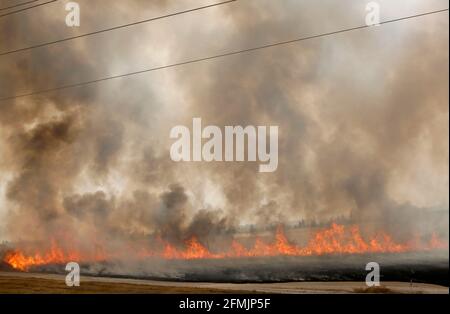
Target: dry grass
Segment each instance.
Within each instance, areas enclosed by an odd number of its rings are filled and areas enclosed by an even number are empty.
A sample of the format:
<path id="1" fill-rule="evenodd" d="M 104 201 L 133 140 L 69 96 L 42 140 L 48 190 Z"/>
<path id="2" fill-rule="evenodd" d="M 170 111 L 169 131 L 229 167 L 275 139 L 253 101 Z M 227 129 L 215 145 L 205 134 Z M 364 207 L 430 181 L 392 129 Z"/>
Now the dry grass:
<path id="1" fill-rule="evenodd" d="M 380 286 L 372 286 L 374 287 L 360 288 L 355 288 L 353 291 L 356 293 L 380 293 L 385 294 L 394 293 L 392 290 L 386 287 Z"/>
<path id="2" fill-rule="evenodd" d="M 26 278 L 7 276 L 4 277 L 0 276 L 0 293 L 3 294 L 125 294 L 195 294 L 201 294 L 228 293 L 231 291 L 217 289 L 203 288 L 179 287 L 160 286 L 119 283 L 93 282 L 82 282 L 80 287 L 67 287 L 64 281 L 48 279 L 34 278 Z M 233 293 L 239 293 L 239 291 L 233 291 Z"/>

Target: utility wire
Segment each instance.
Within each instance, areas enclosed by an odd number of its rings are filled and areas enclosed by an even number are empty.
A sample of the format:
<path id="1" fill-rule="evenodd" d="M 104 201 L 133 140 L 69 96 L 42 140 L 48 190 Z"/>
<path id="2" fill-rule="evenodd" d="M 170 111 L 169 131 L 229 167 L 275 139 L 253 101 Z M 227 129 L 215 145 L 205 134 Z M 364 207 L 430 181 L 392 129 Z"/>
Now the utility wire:
<path id="1" fill-rule="evenodd" d="M 235 55 L 245 53 L 252 52 L 277 46 L 286 45 L 316 38 L 327 37 L 334 35 L 368 28 L 373 26 L 363 25 L 361 26 L 353 27 L 325 33 L 279 42 L 245 49 L 228 52 L 211 56 L 166 65 L 123 74 L 120 75 L 110 76 L 93 80 L 60 86 L 43 90 L 37 90 L 22 94 L 0 98 L 0 101 L 4 101 L 19 98 L 52 92 L 67 89 L 89 85 L 120 78 L 127 77 L 174 67 L 196 63 Z M 445 9 L 418 14 L 380 22 L 379 25 L 383 25 L 420 17 L 445 12 L 450 9 Z"/>
<path id="2" fill-rule="evenodd" d="M 0 8 L 0 11 L 5 10 L 11 9 L 16 7 L 32 3 L 39 1 L 40 0 L 30 0 L 32 1 L 23 2 L 18 4 L 12 5 L 8 7 Z"/>
<path id="3" fill-rule="evenodd" d="M 36 5 L 25 8 L 0 15 L 0 18 L 11 15 L 17 13 L 21 12 L 34 8 L 42 6 L 58 1 L 59 0 L 52 0 L 50 1 L 44 2 Z"/>
<path id="4" fill-rule="evenodd" d="M 111 31 L 129 27 L 158 20 L 175 16 L 183 14 L 201 10 L 234 2 L 239 0 L 230 0 L 217 3 L 186 10 L 173 13 L 165 15 L 147 19 L 136 22 L 131 23 L 104 29 L 92 32 L 70 37 L 31 46 L 17 49 L 0 53 L 0 56 L 2 56 L 15 53 L 20 52 L 51 45 L 80 38 L 94 35 Z"/>

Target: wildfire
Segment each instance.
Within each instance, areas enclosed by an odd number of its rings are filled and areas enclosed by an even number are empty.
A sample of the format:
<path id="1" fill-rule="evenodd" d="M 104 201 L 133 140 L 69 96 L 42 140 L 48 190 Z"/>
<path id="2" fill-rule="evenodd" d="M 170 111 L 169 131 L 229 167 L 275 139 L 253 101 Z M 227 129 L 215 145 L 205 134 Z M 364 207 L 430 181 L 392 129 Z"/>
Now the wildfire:
<path id="1" fill-rule="evenodd" d="M 448 243 L 440 239 L 434 234 L 425 246 L 416 241 L 408 243 L 396 243 L 387 233 L 380 233 L 366 240 L 362 236 L 358 226 L 348 226 L 332 224 L 330 228 L 318 231 L 313 235 L 305 246 L 299 246 L 290 242 L 281 227 L 277 228 L 273 242 L 268 242 L 259 237 L 256 238 L 252 247 L 248 248 L 236 240 L 233 240 L 228 251 L 216 253 L 212 252 L 195 237 L 188 240 L 183 248 L 179 248 L 169 243 L 162 243 L 162 249 L 156 251 L 143 248 L 124 253 L 128 257 L 133 256 L 140 259 L 151 258 L 174 259 L 212 259 L 280 256 L 304 256 L 334 254 L 398 253 L 421 250 L 448 249 Z M 95 254 L 82 254 L 75 250 L 66 251 L 58 247 L 53 240 L 51 247 L 46 253 L 38 253 L 27 255 L 21 251 L 13 251 L 6 254 L 4 261 L 15 269 L 26 271 L 33 266 L 53 264 L 62 264 L 70 261 L 81 262 L 98 262 L 118 258 L 117 254 L 108 254 L 102 249 L 98 249 Z"/>
<path id="2" fill-rule="evenodd" d="M 4 259 L 4 261 L 15 269 L 25 271 L 31 267 L 50 264 L 63 264 L 70 261 L 74 262 L 87 261 L 98 261 L 105 260 L 106 256 L 98 252 L 93 255 L 83 255 L 76 250 L 69 250 L 68 252 L 62 249 L 57 245 L 55 240 L 52 240 L 50 249 L 45 254 L 38 253 L 27 255 L 21 251 L 17 250 L 7 253 Z"/>

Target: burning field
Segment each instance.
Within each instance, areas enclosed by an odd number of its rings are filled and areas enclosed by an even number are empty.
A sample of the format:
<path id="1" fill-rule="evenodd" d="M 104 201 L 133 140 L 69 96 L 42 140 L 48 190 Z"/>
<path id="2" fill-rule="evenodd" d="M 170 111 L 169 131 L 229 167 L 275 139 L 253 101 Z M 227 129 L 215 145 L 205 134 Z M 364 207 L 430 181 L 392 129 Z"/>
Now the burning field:
<path id="1" fill-rule="evenodd" d="M 362 281 L 365 277 L 365 265 L 372 260 L 382 264 L 383 276 L 387 281 L 426 282 L 448 286 L 448 242 L 440 239 L 434 234 L 426 241 L 417 238 L 405 243 L 397 243 L 386 233 L 378 233 L 370 238 L 364 239 L 358 227 L 333 224 L 330 227 L 313 232 L 305 247 L 288 240 L 282 227 L 278 227 L 270 242 L 268 236 L 222 241 L 227 243 L 227 249 L 221 250 L 208 248 L 193 236 L 181 246 L 176 246 L 157 239 L 148 247 L 136 247 L 114 253 L 98 246 L 89 253 L 74 249 L 67 250 L 59 247 L 55 239 L 47 250 L 40 252 L 24 249 L 4 249 L 3 258 L 4 268 L 24 272 L 64 273 L 64 264 L 74 261 L 82 264 L 83 275 L 94 276 L 121 277 L 196 282 L 274 282 L 297 281 Z M 299 230 L 290 230 L 293 235 Z"/>
<path id="2" fill-rule="evenodd" d="M 346 227 L 342 225 L 332 224 L 331 228 L 315 232 L 306 246 L 302 247 L 289 242 L 281 226 L 277 229 L 273 241 L 267 242 L 259 237 L 254 238 L 254 243 L 251 247 L 247 247 L 237 240 L 232 239 L 227 250 L 220 252 L 212 251 L 193 237 L 187 240 L 183 247 L 177 247 L 158 238 L 155 250 L 147 247 L 122 249 L 117 252 L 109 252 L 99 245 L 92 248 L 91 253 L 83 252 L 78 249 L 64 249 L 58 244 L 56 239 L 52 239 L 50 247 L 40 252 L 29 250 L 12 249 L 4 252 L 3 262 L 17 270 L 26 271 L 30 269 L 51 264 L 65 264 L 69 262 L 94 263 L 129 259 L 136 260 L 155 259 L 178 260 L 215 259 L 230 259 L 288 256 L 352 255 L 383 253 L 430 252 L 448 249 L 448 242 L 440 239 L 433 233 L 430 239 L 424 243 L 419 239 L 414 239 L 407 243 L 396 243 L 388 234 L 379 233 L 368 240 L 364 240 L 357 226 Z"/>

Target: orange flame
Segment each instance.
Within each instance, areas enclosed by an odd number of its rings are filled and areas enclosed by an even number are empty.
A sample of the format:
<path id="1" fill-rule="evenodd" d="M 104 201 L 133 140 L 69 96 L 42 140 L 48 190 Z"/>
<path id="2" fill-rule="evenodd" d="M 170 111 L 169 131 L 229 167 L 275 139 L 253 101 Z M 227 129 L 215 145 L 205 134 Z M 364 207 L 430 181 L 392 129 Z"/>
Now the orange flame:
<path id="1" fill-rule="evenodd" d="M 37 253 L 30 255 L 26 255 L 22 252 L 18 250 L 13 251 L 6 254 L 4 261 L 15 269 L 25 271 L 34 266 L 38 266 L 50 264 L 63 264 L 69 262 L 69 261 L 78 262 L 86 260 L 87 261 L 100 261 L 105 259 L 105 256 L 101 249 L 92 256 L 86 255 L 85 257 L 76 250 L 71 250 L 70 252 L 66 252 L 57 245 L 55 240 L 52 240 L 50 249 L 44 254 Z"/>
<path id="2" fill-rule="evenodd" d="M 439 239 L 436 234 L 433 234 L 428 244 L 422 246 L 415 241 L 401 244 L 395 242 L 387 233 L 380 233 L 366 240 L 362 236 L 358 226 L 346 226 L 333 223 L 330 228 L 318 231 L 311 238 L 306 246 L 301 247 L 290 242 L 280 226 L 277 230 L 274 241 L 270 243 L 266 242 L 259 237 L 256 238 L 253 247 L 247 248 L 237 240 L 233 240 L 228 252 L 213 253 L 194 236 L 186 242 L 185 247 L 180 249 L 169 243 L 163 243 L 163 248 L 157 252 L 146 248 L 141 248 L 130 252 L 123 253 L 127 257 L 134 257 L 140 259 L 151 258 L 174 259 L 213 259 L 274 256 L 304 256 L 334 254 L 396 253 L 425 250 L 448 249 L 448 242 Z M 95 254 L 80 254 L 76 249 L 68 253 L 57 246 L 53 240 L 50 250 L 44 254 L 36 253 L 32 255 L 27 255 L 20 251 L 9 252 L 3 260 L 17 270 L 27 271 L 31 267 L 52 264 L 63 264 L 70 261 L 81 262 L 98 262 L 118 258 L 118 254 L 109 254 L 101 248 L 96 250 Z"/>

